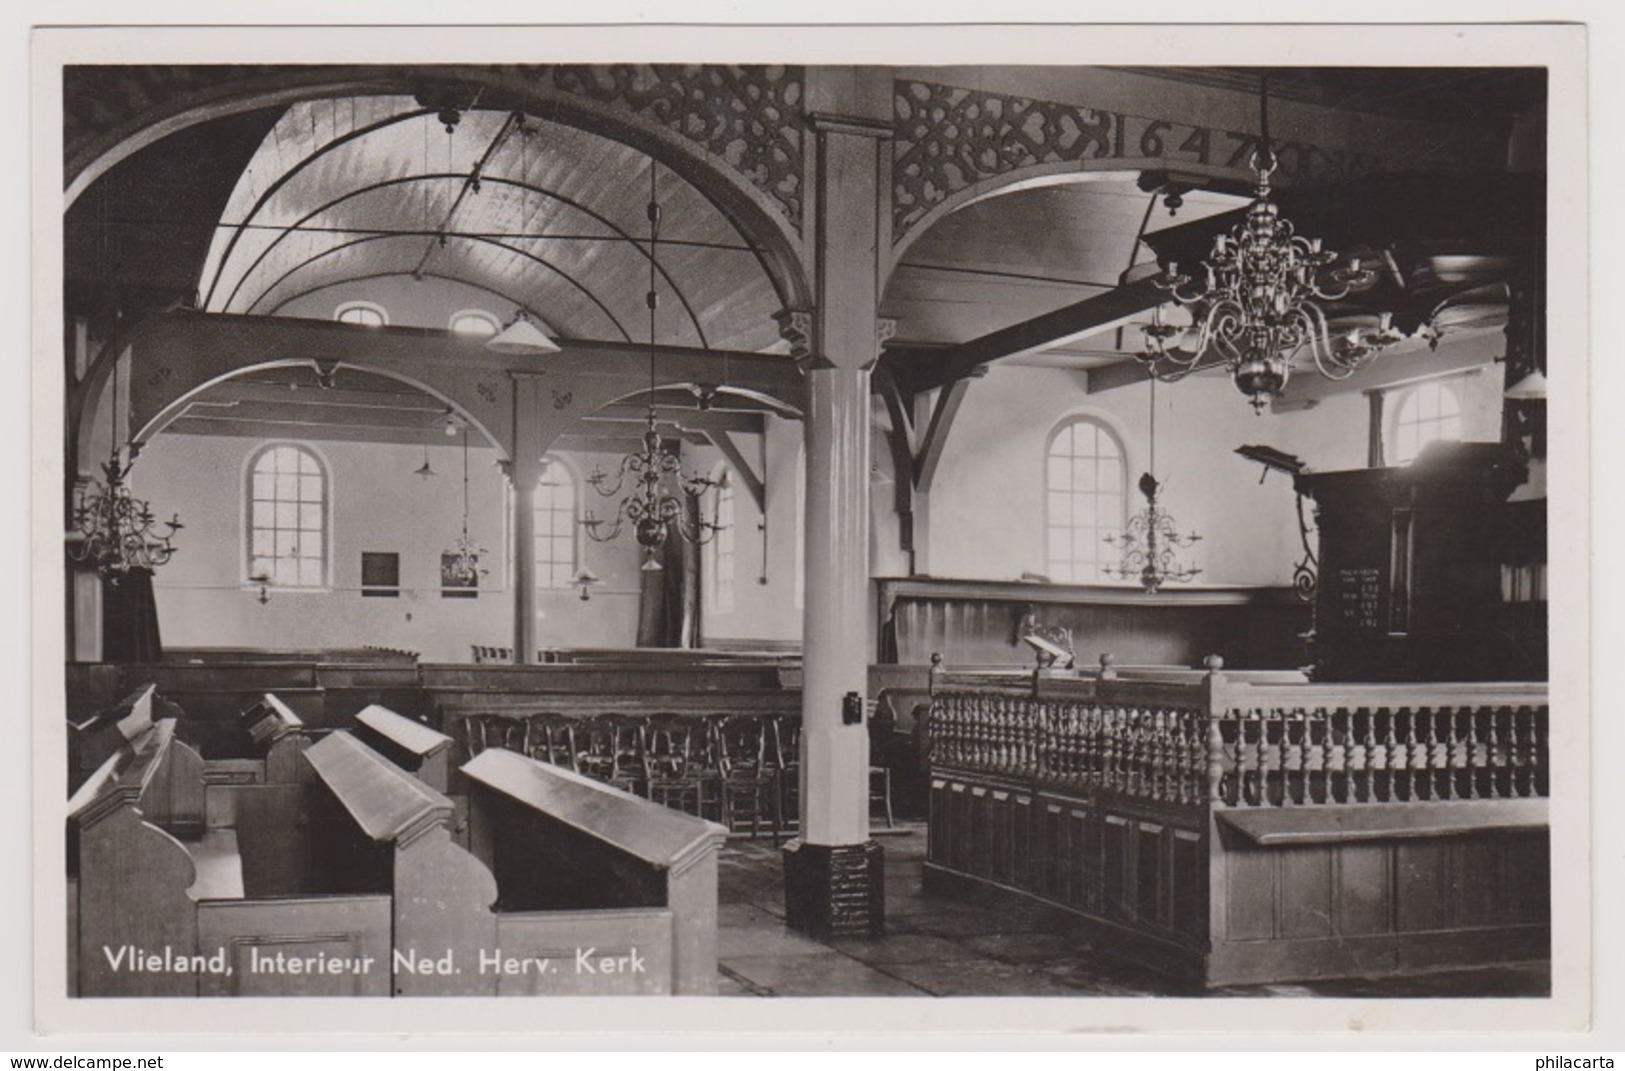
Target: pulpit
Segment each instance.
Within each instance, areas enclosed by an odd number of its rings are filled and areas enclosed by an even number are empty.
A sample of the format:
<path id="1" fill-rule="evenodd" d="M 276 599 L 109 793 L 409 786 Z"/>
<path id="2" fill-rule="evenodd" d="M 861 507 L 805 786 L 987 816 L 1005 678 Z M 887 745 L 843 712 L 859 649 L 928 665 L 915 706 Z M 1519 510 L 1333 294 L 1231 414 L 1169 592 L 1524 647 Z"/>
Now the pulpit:
<path id="1" fill-rule="evenodd" d="M 1320 543 L 1312 657 L 1318 681 L 1539 680 L 1546 677 L 1546 652 L 1540 629 L 1517 627 L 1521 617 L 1504 592 L 1504 572 L 1528 556 L 1531 530 L 1543 535 L 1544 508 L 1535 523 L 1507 499 L 1526 477 L 1525 461 L 1499 443 L 1435 442 L 1408 466 L 1297 475 L 1297 490 L 1315 501 Z"/>

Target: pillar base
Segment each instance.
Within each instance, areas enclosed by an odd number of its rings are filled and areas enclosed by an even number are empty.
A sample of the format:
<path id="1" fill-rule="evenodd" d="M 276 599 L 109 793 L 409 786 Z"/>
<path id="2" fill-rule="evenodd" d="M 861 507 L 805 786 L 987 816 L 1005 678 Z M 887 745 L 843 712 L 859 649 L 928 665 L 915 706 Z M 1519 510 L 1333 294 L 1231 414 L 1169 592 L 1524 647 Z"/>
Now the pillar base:
<path id="1" fill-rule="evenodd" d="M 819 939 L 841 936 L 881 936 L 884 932 L 884 887 L 883 848 L 873 840 L 851 845 L 816 845 L 795 838 L 783 848 L 787 923 L 791 929 Z"/>

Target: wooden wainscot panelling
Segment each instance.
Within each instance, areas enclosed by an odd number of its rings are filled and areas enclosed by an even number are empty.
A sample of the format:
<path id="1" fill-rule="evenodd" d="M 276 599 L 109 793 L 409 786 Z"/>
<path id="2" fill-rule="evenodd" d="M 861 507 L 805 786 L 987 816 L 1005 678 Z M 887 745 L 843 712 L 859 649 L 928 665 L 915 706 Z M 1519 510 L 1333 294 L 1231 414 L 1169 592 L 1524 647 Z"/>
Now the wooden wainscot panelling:
<path id="1" fill-rule="evenodd" d="M 605 911 L 506 912 L 498 914 L 496 947 L 481 958 L 480 970 L 495 977 L 498 996 L 570 995 L 581 996 L 667 995 L 673 991 L 673 912 L 654 908 Z"/>
<path id="2" fill-rule="evenodd" d="M 1348 844 L 1338 846 L 1332 855 L 1337 875 L 1334 885 L 1337 895 L 1335 914 L 1338 932 L 1353 937 L 1387 932 L 1393 928 L 1391 891 L 1393 887 L 1391 864 L 1394 854 L 1388 846 L 1380 844 Z"/>
<path id="3" fill-rule="evenodd" d="M 384 997 L 390 995 L 391 963 L 391 897 L 381 895 L 337 897 L 299 897 L 273 900 L 207 901 L 198 906 L 198 946 L 211 956 L 221 953 L 229 972 L 203 974 L 199 986 L 200 996 L 355 996 Z"/>

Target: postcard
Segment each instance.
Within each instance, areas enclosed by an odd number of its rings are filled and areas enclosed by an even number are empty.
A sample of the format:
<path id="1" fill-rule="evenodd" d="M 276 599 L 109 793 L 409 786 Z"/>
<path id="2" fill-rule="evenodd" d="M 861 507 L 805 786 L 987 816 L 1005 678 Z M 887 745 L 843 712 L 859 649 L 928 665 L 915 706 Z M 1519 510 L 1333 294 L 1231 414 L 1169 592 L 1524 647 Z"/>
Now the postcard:
<path id="1" fill-rule="evenodd" d="M 996 1031 L 1225 1037 L 1266 1028 L 1356 1034 L 1585 1030 L 1591 972 L 1586 37 L 1576 25 L 1270 26 L 700 27 L 50 28 L 33 35 L 35 540 L 34 1019 L 42 1033 L 389 1034 Z"/>

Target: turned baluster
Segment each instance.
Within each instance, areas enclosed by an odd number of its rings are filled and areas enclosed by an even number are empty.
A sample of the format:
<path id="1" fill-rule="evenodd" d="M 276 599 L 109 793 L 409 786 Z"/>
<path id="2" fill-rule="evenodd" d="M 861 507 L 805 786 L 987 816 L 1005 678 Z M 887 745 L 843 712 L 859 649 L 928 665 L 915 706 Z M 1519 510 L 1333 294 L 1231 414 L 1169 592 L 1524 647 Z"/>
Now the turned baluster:
<path id="1" fill-rule="evenodd" d="M 1271 764 L 1270 747 L 1268 739 L 1269 723 L 1263 709 L 1257 709 L 1244 712 L 1245 718 L 1256 723 L 1257 737 L 1255 744 L 1255 756 L 1257 787 L 1256 806 L 1271 806 L 1270 779 L 1269 771 Z"/>
<path id="2" fill-rule="evenodd" d="M 1144 796 L 1148 794 L 1149 711 L 1136 709 L 1130 712 L 1131 725 L 1130 736 L 1131 747 L 1129 775 L 1130 791 L 1137 796 Z"/>
<path id="3" fill-rule="evenodd" d="M 1122 733 L 1123 747 L 1120 754 L 1120 764 L 1122 769 L 1121 786 L 1123 791 L 1133 794 L 1137 791 L 1139 776 L 1140 748 L 1138 710 L 1128 709 L 1123 712 Z"/>
<path id="4" fill-rule="evenodd" d="M 1188 796 L 1188 764 L 1190 756 L 1186 732 L 1185 711 L 1174 711 L 1170 713 L 1169 732 L 1169 741 L 1171 772 L 1170 789 L 1174 803 L 1183 804 L 1190 802 Z"/>
<path id="5" fill-rule="evenodd" d="M 1168 710 L 1156 709 L 1150 716 L 1150 795 L 1157 800 L 1172 800 L 1173 795 L 1168 789 Z"/>
<path id="6" fill-rule="evenodd" d="M 1353 714 L 1346 708 L 1340 707 L 1327 714 L 1328 736 L 1326 754 L 1326 789 L 1328 802 L 1348 803 L 1350 799 L 1349 760 Z"/>
<path id="7" fill-rule="evenodd" d="M 1485 764 L 1486 770 L 1486 784 L 1490 798 L 1502 798 L 1512 793 L 1502 790 L 1500 771 L 1505 765 L 1507 756 L 1503 753 L 1500 730 L 1501 708 L 1490 708 L 1487 712 L 1485 742 L 1487 752 Z"/>
<path id="8" fill-rule="evenodd" d="M 1422 721 L 1420 749 L 1421 753 L 1419 761 L 1413 754 L 1413 765 L 1421 765 L 1423 784 L 1428 799 L 1437 800 L 1441 796 L 1439 780 L 1439 735 L 1437 729 L 1437 710 L 1417 710 L 1412 717 Z"/>
<path id="9" fill-rule="evenodd" d="M 1102 711 L 1101 733 L 1102 737 L 1102 787 L 1107 790 L 1115 790 L 1119 787 L 1118 780 L 1118 764 L 1121 747 L 1118 734 L 1119 728 L 1119 713 L 1115 708 Z"/>
<path id="10" fill-rule="evenodd" d="M 1155 710 L 1145 710 L 1140 713 L 1142 750 L 1141 769 L 1141 793 L 1154 799 L 1160 799 L 1159 790 L 1160 770 L 1159 757 L 1158 722 L 1159 712 Z"/>
<path id="11" fill-rule="evenodd" d="M 1222 786 L 1224 773 L 1224 763 L 1223 759 L 1224 743 L 1219 719 L 1216 715 L 1209 717 L 1206 741 L 1206 755 L 1207 795 L 1209 800 L 1216 804 L 1223 804 Z"/>
<path id="12" fill-rule="evenodd" d="M 1406 800 L 1415 800 L 1420 798 L 1417 770 L 1426 767 L 1426 753 L 1421 744 L 1418 723 L 1422 716 L 1422 712 L 1414 708 L 1405 708 L 1406 713 L 1402 768 L 1406 771 Z"/>
<path id="13" fill-rule="evenodd" d="M 1400 772 L 1403 762 L 1402 746 L 1399 740 L 1399 710 L 1395 708 L 1386 708 L 1384 749 L 1383 753 L 1386 793 L 1384 802 L 1397 802 L 1400 797 Z"/>
<path id="14" fill-rule="evenodd" d="M 1088 760 L 1086 768 L 1086 775 L 1091 788 L 1098 791 L 1105 783 L 1104 771 L 1106 762 L 1104 732 L 1104 711 L 1098 706 L 1092 705 L 1084 710 L 1084 723 L 1083 727 L 1088 743 Z"/>
<path id="15" fill-rule="evenodd" d="M 1288 713 L 1301 723 L 1298 753 L 1302 794 L 1301 803 L 1310 804 L 1316 803 L 1315 785 L 1318 773 L 1324 771 L 1324 742 L 1315 739 L 1316 729 L 1324 725 L 1324 712 L 1318 709 L 1307 709 Z"/>
<path id="16" fill-rule="evenodd" d="M 1452 707 L 1442 707 L 1434 713 L 1435 722 L 1441 724 L 1443 738 L 1440 742 L 1444 798 L 1449 801 L 1461 797 L 1456 781 L 1458 772 L 1466 765 L 1458 751 L 1457 715 L 1459 709 Z"/>
<path id="17" fill-rule="evenodd" d="M 1478 729 L 1481 712 L 1475 709 L 1467 708 L 1460 712 L 1465 718 L 1464 764 L 1467 772 L 1465 786 L 1468 799 L 1481 799 L 1479 785 L 1479 768 L 1481 763 L 1483 746 Z"/>

